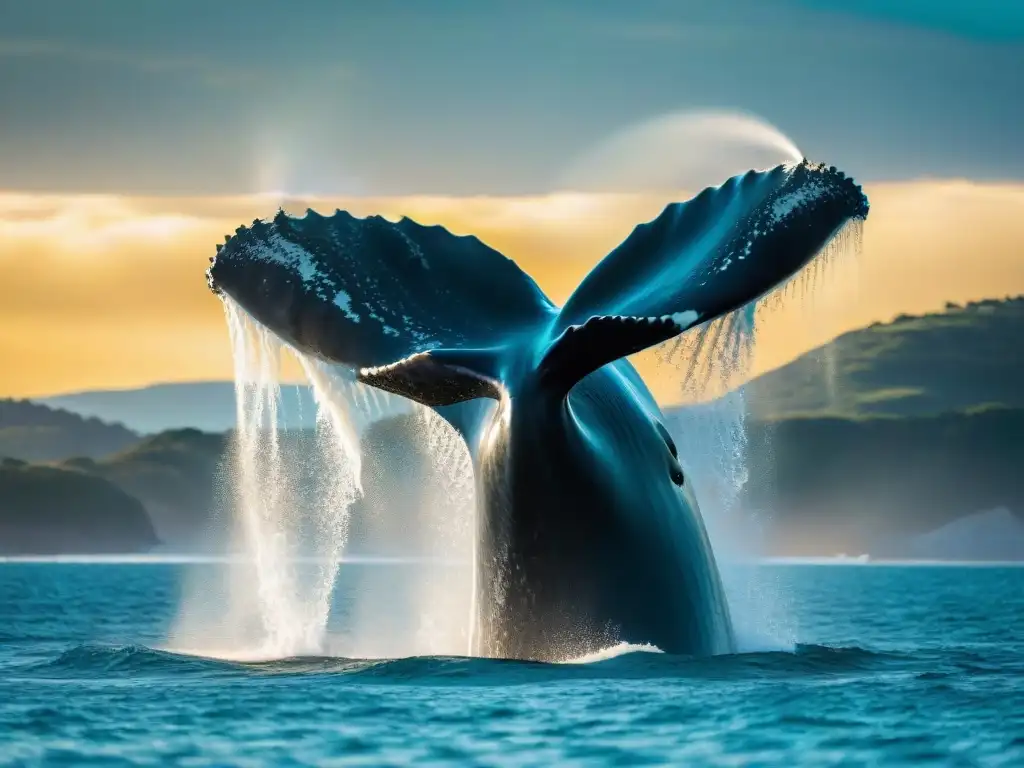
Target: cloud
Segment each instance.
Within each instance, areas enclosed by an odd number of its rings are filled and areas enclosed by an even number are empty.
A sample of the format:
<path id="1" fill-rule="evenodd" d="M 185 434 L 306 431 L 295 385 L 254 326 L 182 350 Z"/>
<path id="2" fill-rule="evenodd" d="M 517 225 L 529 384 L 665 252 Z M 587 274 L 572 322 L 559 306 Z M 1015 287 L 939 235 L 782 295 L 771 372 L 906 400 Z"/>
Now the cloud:
<path id="1" fill-rule="evenodd" d="M 137 386 L 152 382 L 228 378 L 233 375 L 221 305 L 206 288 L 203 274 L 215 245 L 242 223 L 272 214 L 280 200 L 260 196 L 176 198 L 22 194 L 0 192 L 0 394 L 26 396 L 89 388 Z M 945 302 L 1024 293 L 1024 264 L 1019 257 L 1019 243 L 1024 241 L 1024 185 L 990 185 L 959 181 L 922 181 L 866 186 L 872 203 L 862 260 L 835 273 L 817 303 L 792 304 L 764 318 L 755 359 L 756 370 L 771 368 L 843 331 L 902 313 L 939 309 Z M 379 212 L 393 219 L 406 214 L 423 223 L 441 223 L 457 233 L 473 233 L 518 262 L 555 301 L 562 302 L 594 264 L 638 224 L 657 215 L 666 200 L 649 196 L 564 193 L 533 197 L 414 197 L 293 200 L 287 203 L 288 210 L 346 208 L 360 215 Z M 647 358 L 640 363 L 660 398 L 672 399 L 676 386 Z"/>
<path id="2" fill-rule="evenodd" d="M 127 68 L 154 76 L 186 76 L 197 80 L 212 88 L 231 89 L 253 87 L 287 79 L 291 76 L 279 70 L 262 67 L 242 67 L 197 55 L 165 55 L 103 47 L 94 47 L 76 42 L 44 39 L 0 39 L 0 58 L 27 59 L 55 59 L 72 63 Z M 305 74 L 321 82 L 342 82 L 352 79 L 353 70 L 343 63 L 329 63 Z"/>

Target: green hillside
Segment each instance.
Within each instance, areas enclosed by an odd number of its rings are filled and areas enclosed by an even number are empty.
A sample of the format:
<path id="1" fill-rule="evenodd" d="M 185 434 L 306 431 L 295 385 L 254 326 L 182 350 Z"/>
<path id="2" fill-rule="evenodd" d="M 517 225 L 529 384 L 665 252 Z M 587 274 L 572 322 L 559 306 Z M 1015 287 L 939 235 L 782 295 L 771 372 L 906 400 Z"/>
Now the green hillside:
<path id="1" fill-rule="evenodd" d="M 761 419 L 803 414 L 916 416 L 963 409 L 985 404 L 1024 407 L 1024 296 L 1013 299 L 981 301 L 964 306 L 948 305 L 945 312 L 915 317 L 902 315 L 890 323 L 880 323 L 840 336 L 832 342 L 748 383 L 744 389 L 753 414 Z"/>
<path id="2" fill-rule="evenodd" d="M 174 551 L 199 551 L 207 547 L 217 499 L 217 477 L 226 444 L 225 436 L 190 430 L 178 430 L 135 441 L 133 446 L 100 460 L 81 456 L 57 463 L 31 463 L 11 458 L 3 459 L 0 468 L 0 552 L 8 554 L 99 553 L 131 553 L 147 551 L 158 544 Z"/>
<path id="3" fill-rule="evenodd" d="M 142 503 L 105 479 L 69 468 L 34 465 L 13 459 L 0 460 L 0 555 L 43 555 L 73 553 L 110 553 L 143 552 L 160 543 Z"/>
<path id="4" fill-rule="evenodd" d="M 142 502 L 160 538 L 168 548 L 178 552 L 206 549 L 205 536 L 213 534 L 207 528 L 216 504 L 218 470 L 221 466 L 227 442 L 225 435 L 190 429 L 167 431 L 144 439 L 127 449 L 98 461 L 75 459 L 64 463 L 109 481 Z"/>

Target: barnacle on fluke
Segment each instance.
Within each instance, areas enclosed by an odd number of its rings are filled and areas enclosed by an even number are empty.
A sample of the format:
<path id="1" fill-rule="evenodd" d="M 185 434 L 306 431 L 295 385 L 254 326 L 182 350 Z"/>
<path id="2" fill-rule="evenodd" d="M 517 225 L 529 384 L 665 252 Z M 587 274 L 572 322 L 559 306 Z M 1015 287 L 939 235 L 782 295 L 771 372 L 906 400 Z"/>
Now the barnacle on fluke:
<path id="1" fill-rule="evenodd" d="M 291 217 L 282 210 L 229 236 L 207 271 L 208 285 L 297 350 L 353 369 L 361 382 L 436 408 L 463 436 L 475 454 L 478 494 L 475 652 L 483 655 L 554 660 L 603 648 L 615 641 L 654 645 L 668 653 L 707 654 L 733 650 L 733 633 L 720 579 L 697 506 L 657 404 L 625 357 L 745 306 L 784 283 L 813 259 L 849 221 L 865 219 L 870 207 L 860 187 L 836 169 L 805 161 L 735 176 L 683 203 L 669 204 L 655 220 L 640 225 L 590 272 L 562 307 L 556 307 L 516 264 L 471 236 L 455 236 L 443 228 L 373 216 L 357 218 L 344 211 Z M 465 400 L 496 399 L 496 409 L 473 408 Z"/>

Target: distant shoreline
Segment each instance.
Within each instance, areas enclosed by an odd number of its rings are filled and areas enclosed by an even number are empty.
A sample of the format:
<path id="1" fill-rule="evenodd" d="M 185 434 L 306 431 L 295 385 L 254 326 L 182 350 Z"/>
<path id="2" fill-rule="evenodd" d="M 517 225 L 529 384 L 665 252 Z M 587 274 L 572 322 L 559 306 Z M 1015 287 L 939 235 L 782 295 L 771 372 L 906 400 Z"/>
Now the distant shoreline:
<path id="1" fill-rule="evenodd" d="M 69 555 L 14 555 L 0 556 L 0 565 L 13 564 L 145 565 L 242 564 L 255 561 L 238 556 L 173 554 Z M 1024 560 L 945 560 L 923 559 L 865 559 L 854 557 L 770 557 L 736 562 L 724 561 L 726 565 L 790 566 L 909 567 L 1024 567 Z M 340 563 L 352 565 L 383 566 L 440 565 L 447 567 L 471 567 L 470 562 L 421 557 L 357 556 L 343 557 Z M 328 561 L 323 558 L 294 558 L 289 563 L 315 564 Z"/>

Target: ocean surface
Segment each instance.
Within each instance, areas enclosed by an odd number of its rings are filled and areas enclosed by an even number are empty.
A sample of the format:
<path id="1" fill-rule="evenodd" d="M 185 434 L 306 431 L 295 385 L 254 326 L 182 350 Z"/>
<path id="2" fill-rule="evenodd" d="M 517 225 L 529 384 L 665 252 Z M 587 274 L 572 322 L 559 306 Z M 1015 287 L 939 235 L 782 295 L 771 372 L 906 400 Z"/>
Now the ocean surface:
<path id="1" fill-rule="evenodd" d="M 644 650 L 618 649 L 584 663 L 544 664 L 445 657 L 362 660 L 311 657 L 253 662 L 219 660 L 166 651 L 191 564 L 164 563 L 4 562 L 0 564 L 0 765 L 568 765 L 779 766 L 864 765 L 1024 766 L 1024 568 L 869 565 L 763 565 L 784 605 L 795 642 L 788 650 L 753 652 L 708 659 L 679 658 Z"/>

